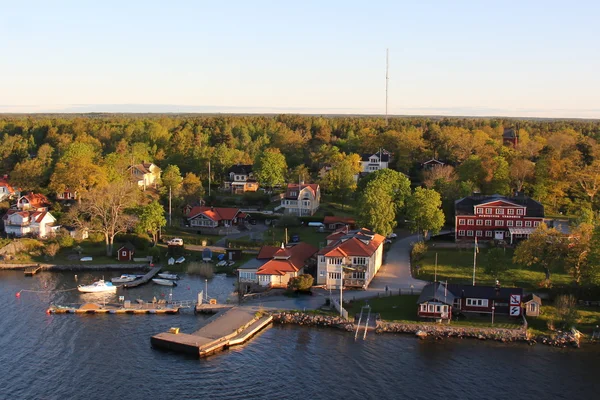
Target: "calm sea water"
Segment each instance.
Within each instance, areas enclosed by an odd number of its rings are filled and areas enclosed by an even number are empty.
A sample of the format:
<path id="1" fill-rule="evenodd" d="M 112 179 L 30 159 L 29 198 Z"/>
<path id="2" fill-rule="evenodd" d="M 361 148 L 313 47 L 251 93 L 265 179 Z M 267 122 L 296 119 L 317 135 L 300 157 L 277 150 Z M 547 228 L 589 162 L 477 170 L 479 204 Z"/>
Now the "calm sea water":
<path id="1" fill-rule="evenodd" d="M 81 302 L 82 296 L 74 291 L 50 294 L 23 293 L 19 299 L 14 294 L 21 289 L 62 290 L 76 287 L 72 273 L 43 273 L 27 279 L 21 271 L 0 271 L 0 399 L 300 399 L 540 399 L 599 399 L 600 346 L 585 350 L 566 350 L 519 344 L 505 344 L 467 340 L 419 341 L 410 336 L 369 335 L 366 340 L 354 341 L 353 335 L 330 329 L 315 329 L 292 326 L 274 326 L 264 331 L 249 343 L 206 359 L 193 358 L 150 348 L 150 336 L 178 325 L 185 332 L 191 332 L 206 323 L 207 318 L 189 313 L 175 316 L 141 315 L 46 315 L 45 311 L 50 300 L 58 303 Z M 192 299 L 205 284 L 204 279 L 186 276 L 173 291 L 173 299 Z M 208 282 L 209 292 L 224 301 L 233 288 L 233 279 L 218 275 Z M 170 289 L 150 284 L 124 293 L 130 299 L 170 296 Z M 79 283 L 101 277 L 102 273 L 79 273 Z M 107 279 L 117 273 L 103 273 Z"/>

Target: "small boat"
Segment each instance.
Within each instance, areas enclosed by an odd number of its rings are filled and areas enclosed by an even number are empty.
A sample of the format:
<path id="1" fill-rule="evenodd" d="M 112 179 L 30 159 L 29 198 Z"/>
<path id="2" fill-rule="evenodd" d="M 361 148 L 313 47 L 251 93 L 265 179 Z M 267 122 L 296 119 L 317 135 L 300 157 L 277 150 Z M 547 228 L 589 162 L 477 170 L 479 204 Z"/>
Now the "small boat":
<path id="1" fill-rule="evenodd" d="M 184 262 L 185 262 L 185 258 L 183 257 L 179 257 L 179 258 L 175 260 L 176 265 L 177 264 L 180 264 Z"/>
<path id="2" fill-rule="evenodd" d="M 141 277 L 140 275 L 136 275 L 124 274 L 119 277 L 113 278 L 111 280 L 112 283 L 126 283 L 131 282 Z"/>
<path id="3" fill-rule="evenodd" d="M 171 256 L 168 260 L 168 265 L 174 265 L 175 261 L 176 260 L 172 257 Z"/>
<path id="4" fill-rule="evenodd" d="M 221 266 L 225 266 L 227 265 L 227 261 L 223 260 L 224 261 L 219 261 L 216 265 L 216 266 L 221 267 Z"/>
<path id="5" fill-rule="evenodd" d="M 87 256 L 80 258 L 80 261 L 83 262 L 89 261 L 93 261 L 93 257 L 89 256 Z"/>
<path id="6" fill-rule="evenodd" d="M 78 291 L 85 293 L 111 292 L 116 292 L 117 287 L 110 282 L 105 282 L 104 280 L 100 280 L 89 285 L 78 285 Z"/>
<path id="7" fill-rule="evenodd" d="M 169 286 L 176 286 L 176 285 L 175 281 L 167 279 L 161 279 L 155 278 L 151 280 L 158 285 Z"/>
<path id="8" fill-rule="evenodd" d="M 170 280 L 178 280 L 179 278 L 180 277 L 176 274 L 172 274 L 167 272 L 163 273 L 159 273 L 158 276 L 160 278 Z"/>

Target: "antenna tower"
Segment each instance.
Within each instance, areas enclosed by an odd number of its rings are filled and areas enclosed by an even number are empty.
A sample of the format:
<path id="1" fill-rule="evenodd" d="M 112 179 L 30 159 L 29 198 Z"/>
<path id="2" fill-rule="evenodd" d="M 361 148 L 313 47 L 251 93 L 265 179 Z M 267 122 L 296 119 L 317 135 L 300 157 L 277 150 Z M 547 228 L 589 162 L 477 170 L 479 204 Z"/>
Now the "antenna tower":
<path id="1" fill-rule="evenodd" d="M 386 126 L 388 123 L 388 94 L 389 74 L 389 49 L 386 49 L 386 77 L 385 98 L 385 120 Z"/>

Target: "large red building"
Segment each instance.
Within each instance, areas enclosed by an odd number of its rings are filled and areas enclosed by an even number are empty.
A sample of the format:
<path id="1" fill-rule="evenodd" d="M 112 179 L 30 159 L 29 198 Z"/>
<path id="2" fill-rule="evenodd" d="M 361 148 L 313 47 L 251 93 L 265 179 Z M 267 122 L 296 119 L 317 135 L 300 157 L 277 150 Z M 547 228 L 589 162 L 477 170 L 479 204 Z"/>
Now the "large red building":
<path id="1" fill-rule="evenodd" d="M 486 196 L 471 196 L 460 199 L 455 202 L 455 241 L 474 241 L 475 237 L 479 240 L 502 240 L 512 243 L 520 239 L 527 238 L 544 220 L 544 208 L 539 202 L 522 195 L 514 197 L 506 197 L 498 195 Z"/>

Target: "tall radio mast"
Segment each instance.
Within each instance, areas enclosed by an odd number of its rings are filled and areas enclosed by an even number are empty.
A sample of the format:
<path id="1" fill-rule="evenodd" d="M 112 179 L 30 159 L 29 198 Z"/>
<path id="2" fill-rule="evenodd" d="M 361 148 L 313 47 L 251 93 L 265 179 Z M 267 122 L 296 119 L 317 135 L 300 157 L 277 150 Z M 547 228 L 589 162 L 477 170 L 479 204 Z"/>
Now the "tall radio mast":
<path id="1" fill-rule="evenodd" d="M 386 49 L 386 76 L 385 97 L 385 120 L 386 126 L 388 123 L 388 94 L 389 74 L 389 49 Z"/>

